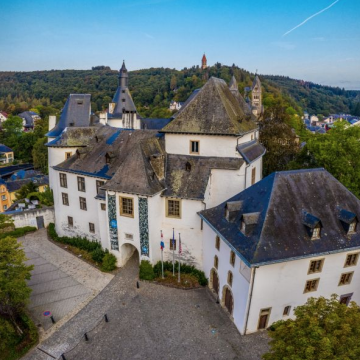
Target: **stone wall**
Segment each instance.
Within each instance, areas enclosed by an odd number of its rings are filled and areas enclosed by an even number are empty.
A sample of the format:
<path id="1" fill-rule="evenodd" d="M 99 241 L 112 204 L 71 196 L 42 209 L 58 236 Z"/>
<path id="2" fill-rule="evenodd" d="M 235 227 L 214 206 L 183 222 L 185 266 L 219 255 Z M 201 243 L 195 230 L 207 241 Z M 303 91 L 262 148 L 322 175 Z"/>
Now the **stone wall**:
<path id="1" fill-rule="evenodd" d="M 38 227 L 37 218 L 43 218 L 44 227 L 47 227 L 51 222 L 54 223 L 55 216 L 54 215 L 54 207 L 41 207 L 43 208 L 27 210 L 19 212 L 14 213 L 10 213 L 7 215 L 11 216 L 14 221 L 15 228 L 30 226 Z"/>

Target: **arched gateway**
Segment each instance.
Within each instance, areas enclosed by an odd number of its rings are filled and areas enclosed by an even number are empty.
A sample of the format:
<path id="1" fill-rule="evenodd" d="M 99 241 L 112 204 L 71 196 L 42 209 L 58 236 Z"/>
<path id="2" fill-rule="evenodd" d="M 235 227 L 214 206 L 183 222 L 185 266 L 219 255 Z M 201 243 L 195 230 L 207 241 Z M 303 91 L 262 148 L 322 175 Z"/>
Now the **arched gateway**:
<path id="1" fill-rule="evenodd" d="M 133 244 L 129 243 L 125 243 L 121 246 L 120 250 L 121 260 L 119 265 L 121 267 L 125 266 L 127 262 L 131 259 L 136 262 L 138 266 L 140 259 L 138 250 Z"/>

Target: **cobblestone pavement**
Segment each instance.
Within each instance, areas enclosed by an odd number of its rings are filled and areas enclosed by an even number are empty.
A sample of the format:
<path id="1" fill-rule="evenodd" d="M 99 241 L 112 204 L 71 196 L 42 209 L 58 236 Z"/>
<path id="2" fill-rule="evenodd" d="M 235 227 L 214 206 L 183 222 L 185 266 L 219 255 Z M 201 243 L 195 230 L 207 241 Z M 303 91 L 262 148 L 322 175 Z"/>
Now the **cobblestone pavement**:
<path id="1" fill-rule="evenodd" d="M 135 359 L 219 359 L 260 360 L 262 355 L 267 349 L 267 338 L 265 333 L 241 336 L 228 316 L 220 307 L 206 289 L 190 290 L 180 290 L 140 281 L 140 289 L 136 287 L 138 269 L 136 260 L 132 258 L 128 263 L 115 277 L 105 289 L 75 316 L 50 337 L 40 344 L 34 351 L 26 356 L 23 360 L 45 360 L 58 359 L 64 353 L 66 360 L 102 360 Z M 105 322 L 103 316 L 106 312 L 110 322 Z M 85 341 L 84 336 L 85 331 L 90 341 Z"/>
<path id="2" fill-rule="evenodd" d="M 84 262 L 73 255 L 68 253 L 54 244 L 47 240 L 46 230 L 43 229 L 18 239 L 23 245 L 26 255 L 28 259 L 27 263 L 35 266 L 28 284 L 33 289 L 30 299 L 29 309 L 36 323 L 41 326 L 44 331 L 49 330 L 53 325 L 50 318 L 43 316 L 43 311 L 50 311 L 56 321 L 64 320 L 72 315 L 74 311 L 79 310 L 82 304 L 84 305 L 98 294 L 109 282 L 113 277 L 113 275 L 103 273 Z"/>

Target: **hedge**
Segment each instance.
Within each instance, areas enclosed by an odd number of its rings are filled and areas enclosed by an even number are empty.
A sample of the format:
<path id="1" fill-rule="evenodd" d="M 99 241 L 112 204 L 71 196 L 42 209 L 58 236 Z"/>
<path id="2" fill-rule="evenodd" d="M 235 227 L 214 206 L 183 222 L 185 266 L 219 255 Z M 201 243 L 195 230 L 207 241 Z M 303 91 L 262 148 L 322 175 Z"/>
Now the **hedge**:
<path id="1" fill-rule="evenodd" d="M 2 239 L 8 236 L 17 238 L 23 236 L 28 233 L 36 231 L 38 229 L 35 227 L 27 226 L 25 227 L 17 228 L 14 230 L 9 232 L 3 233 L 0 234 L 0 239 Z"/>
<path id="2" fill-rule="evenodd" d="M 139 275 L 140 279 L 147 280 L 151 280 L 161 277 L 161 273 L 162 269 L 161 261 L 157 262 L 153 267 L 148 261 L 141 261 Z M 205 286 L 209 283 L 203 271 L 201 271 L 190 265 L 180 263 L 180 269 L 181 273 L 186 274 L 190 274 L 196 277 L 198 281 L 201 286 Z M 173 272 L 173 263 L 168 261 L 163 262 L 164 270 L 165 271 Z M 178 270 L 178 262 L 175 262 L 175 269 Z"/>
<path id="3" fill-rule="evenodd" d="M 89 253 L 93 261 L 100 264 L 102 271 L 113 271 L 116 267 L 116 258 L 112 253 L 111 255 L 107 249 L 104 250 L 99 242 L 89 240 L 85 237 L 60 237 L 56 232 L 54 223 L 50 223 L 48 227 L 48 235 L 53 241 L 72 246 L 85 251 Z"/>

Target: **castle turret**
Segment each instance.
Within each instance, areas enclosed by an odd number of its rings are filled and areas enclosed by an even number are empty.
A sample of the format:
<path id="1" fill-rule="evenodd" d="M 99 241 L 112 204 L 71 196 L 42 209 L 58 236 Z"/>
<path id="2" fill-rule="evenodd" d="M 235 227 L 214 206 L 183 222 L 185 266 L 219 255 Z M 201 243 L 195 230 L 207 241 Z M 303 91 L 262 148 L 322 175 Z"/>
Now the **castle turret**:
<path id="1" fill-rule="evenodd" d="M 258 75 L 256 74 L 252 87 L 252 98 L 251 105 L 253 114 L 258 117 L 262 114 L 263 110 L 262 101 L 262 89 L 261 82 Z"/>
<path id="2" fill-rule="evenodd" d="M 202 67 L 201 65 L 202 69 L 206 69 L 207 67 L 207 59 L 205 53 L 204 54 L 202 58 Z"/>
<path id="3" fill-rule="evenodd" d="M 118 74 L 119 82 L 119 87 L 123 88 L 123 89 L 128 87 L 128 72 L 125 65 L 125 64 L 124 60 L 121 69 L 119 71 L 119 76 Z"/>

